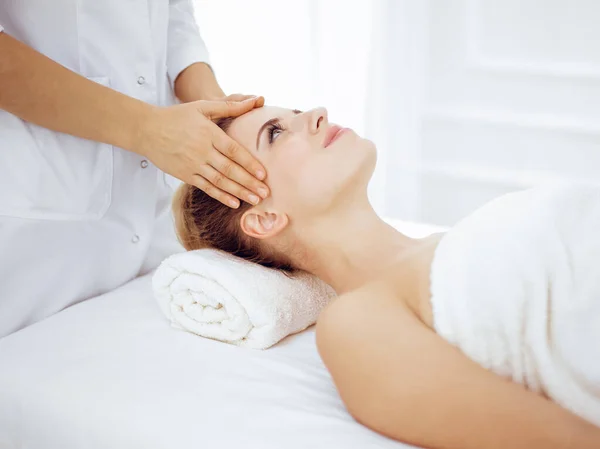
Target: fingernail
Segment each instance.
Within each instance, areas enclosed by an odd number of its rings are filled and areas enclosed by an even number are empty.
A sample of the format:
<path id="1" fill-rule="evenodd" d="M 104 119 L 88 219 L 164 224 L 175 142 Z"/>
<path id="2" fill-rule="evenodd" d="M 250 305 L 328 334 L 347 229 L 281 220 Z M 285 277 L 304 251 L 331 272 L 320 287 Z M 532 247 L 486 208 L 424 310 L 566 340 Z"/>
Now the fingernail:
<path id="1" fill-rule="evenodd" d="M 259 197 L 253 194 L 252 194 L 248 196 L 249 202 L 250 202 L 255 205 L 259 203 L 260 200 Z"/>
<path id="2" fill-rule="evenodd" d="M 257 178 L 261 180 L 264 179 L 265 176 L 265 172 L 262 170 L 257 170 L 256 173 Z"/>
<path id="3" fill-rule="evenodd" d="M 262 187 L 261 187 L 257 189 L 258 191 L 258 192 L 263 199 L 268 197 L 268 190 Z"/>
<path id="4" fill-rule="evenodd" d="M 233 208 L 238 208 L 239 206 L 239 202 L 235 200 L 229 200 L 228 204 Z"/>

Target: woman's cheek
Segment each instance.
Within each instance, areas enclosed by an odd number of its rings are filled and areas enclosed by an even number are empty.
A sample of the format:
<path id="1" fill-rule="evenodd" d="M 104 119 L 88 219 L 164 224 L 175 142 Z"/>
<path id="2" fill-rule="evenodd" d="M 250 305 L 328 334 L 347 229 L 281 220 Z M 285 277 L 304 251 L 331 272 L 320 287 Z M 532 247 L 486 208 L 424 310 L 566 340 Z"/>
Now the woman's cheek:
<path id="1" fill-rule="evenodd" d="M 281 146 L 274 148 L 270 154 L 270 160 L 266 161 L 266 166 L 268 173 L 268 181 L 270 181 L 271 190 L 287 196 L 298 188 L 301 183 L 305 181 L 307 176 L 312 177 L 318 161 L 318 156 L 306 142 L 290 139 L 288 142 L 282 142 Z"/>

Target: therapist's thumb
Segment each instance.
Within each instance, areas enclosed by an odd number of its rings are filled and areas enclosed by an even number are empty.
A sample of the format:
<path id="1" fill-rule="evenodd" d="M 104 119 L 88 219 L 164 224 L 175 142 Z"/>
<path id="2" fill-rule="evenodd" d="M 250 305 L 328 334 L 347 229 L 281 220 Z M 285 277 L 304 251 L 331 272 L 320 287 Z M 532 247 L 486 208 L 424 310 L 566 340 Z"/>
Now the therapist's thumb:
<path id="1" fill-rule="evenodd" d="M 250 111 L 256 107 L 261 107 L 264 103 L 264 97 L 252 97 L 241 101 L 205 101 L 199 102 L 202 113 L 209 119 L 214 120 L 226 117 L 236 117 Z"/>

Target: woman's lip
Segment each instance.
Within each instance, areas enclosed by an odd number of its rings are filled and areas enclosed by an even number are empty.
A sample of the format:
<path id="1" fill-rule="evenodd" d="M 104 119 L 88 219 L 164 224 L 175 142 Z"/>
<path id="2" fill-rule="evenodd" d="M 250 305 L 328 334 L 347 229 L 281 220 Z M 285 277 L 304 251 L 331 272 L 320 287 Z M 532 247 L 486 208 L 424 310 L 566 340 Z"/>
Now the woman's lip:
<path id="1" fill-rule="evenodd" d="M 338 138 L 349 128 L 343 128 L 337 125 L 332 125 L 328 130 L 324 141 L 324 145 L 323 145 L 325 148 L 332 144 Z"/>

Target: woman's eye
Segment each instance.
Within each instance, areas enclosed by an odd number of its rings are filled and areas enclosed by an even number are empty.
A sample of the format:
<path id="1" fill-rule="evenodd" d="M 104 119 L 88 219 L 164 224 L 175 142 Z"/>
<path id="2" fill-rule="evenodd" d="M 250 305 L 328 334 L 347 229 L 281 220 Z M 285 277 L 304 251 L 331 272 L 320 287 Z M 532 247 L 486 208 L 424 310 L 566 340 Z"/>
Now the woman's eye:
<path id="1" fill-rule="evenodd" d="M 283 131 L 282 127 L 276 126 L 275 125 L 271 127 L 269 131 L 269 143 L 273 143 L 273 142 Z"/>

